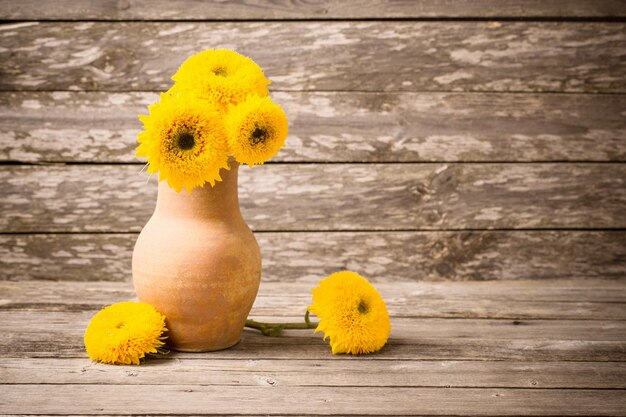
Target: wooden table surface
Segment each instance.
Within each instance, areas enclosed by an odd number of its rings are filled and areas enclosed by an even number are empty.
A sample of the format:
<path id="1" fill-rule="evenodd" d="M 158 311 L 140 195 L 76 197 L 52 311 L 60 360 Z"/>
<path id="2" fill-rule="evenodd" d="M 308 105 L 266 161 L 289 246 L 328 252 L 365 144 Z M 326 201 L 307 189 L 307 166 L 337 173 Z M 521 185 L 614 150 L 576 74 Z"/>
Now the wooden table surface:
<path id="1" fill-rule="evenodd" d="M 226 2 L 121 0 L 0 0 L 0 409 L 1 415 L 419 415 L 423 416 L 626 415 L 626 4 L 618 0 L 328 1 L 230 1 Z M 188 55 L 209 48 L 232 48 L 250 56 L 261 65 L 272 82 L 270 95 L 284 107 L 291 123 L 287 145 L 270 164 L 240 171 L 241 208 L 261 247 L 264 267 L 261 288 L 251 316 L 260 320 L 298 320 L 310 302 L 310 290 L 323 276 L 347 268 L 370 278 L 386 300 L 393 327 L 388 345 L 380 353 L 364 356 L 331 355 L 329 345 L 310 331 L 289 331 L 281 338 L 267 338 L 248 328 L 235 348 L 213 353 L 177 353 L 136 366 L 108 366 L 88 361 L 81 337 L 90 318 L 105 305 L 135 298 L 129 267 L 134 241 L 154 209 L 157 182 L 140 172 L 144 163 L 134 157 L 139 115 L 171 83 L 170 76 Z"/>

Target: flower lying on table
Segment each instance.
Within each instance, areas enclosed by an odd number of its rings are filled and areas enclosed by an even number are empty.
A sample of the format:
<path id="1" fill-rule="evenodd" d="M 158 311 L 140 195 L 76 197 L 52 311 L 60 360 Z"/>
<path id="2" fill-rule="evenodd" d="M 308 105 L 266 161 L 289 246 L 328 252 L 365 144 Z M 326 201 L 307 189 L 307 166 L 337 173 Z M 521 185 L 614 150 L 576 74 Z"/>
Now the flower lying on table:
<path id="1" fill-rule="evenodd" d="M 324 332 L 324 340 L 329 339 L 333 354 L 346 353 L 355 355 L 375 352 L 381 349 L 387 342 L 391 329 L 390 319 L 384 301 L 376 289 L 364 278 L 355 272 L 347 271 L 341 271 L 333 274 L 320 282 L 318 287 L 312 289 L 313 297 L 313 303 L 307 310 L 304 323 L 262 323 L 251 320 L 246 321 L 246 326 L 258 329 L 264 334 L 270 336 L 280 336 L 284 329 L 302 329 L 315 328 L 315 332 Z M 319 323 L 314 323 L 309 320 L 309 312 L 314 314 L 320 319 Z"/>
<path id="2" fill-rule="evenodd" d="M 321 282 L 312 291 L 313 304 L 307 308 L 304 322 L 296 323 L 263 323 L 248 319 L 245 326 L 256 329 L 268 336 L 280 336 L 285 329 L 313 329 L 324 334 L 325 341 L 328 337 L 333 354 L 344 353 L 356 355 L 376 352 L 386 344 L 391 330 L 390 320 L 384 301 L 376 289 L 364 278 L 355 272 L 343 271 L 332 274 Z M 167 352 L 163 349 L 165 337 L 165 317 L 148 304 L 139 302 L 121 302 L 104 308 L 92 318 L 85 333 L 84 340 L 88 356 L 95 361 L 112 364 L 140 364 L 140 360 L 149 354 L 162 354 Z M 310 321 L 309 313 L 315 314 L 319 319 L 318 323 Z"/>
<path id="3" fill-rule="evenodd" d="M 389 336 L 391 329 L 390 321 L 385 303 L 376 289 L 364 278 L 353 272 L 345 271 L 333 274 L 321 282 L 319 286 L 313 290 L 313 304 L 309 307 L 309 311 L 319 317 L 320 323 L 316 330 L 324 332 L 324 338 L 329 338 L 333 353 L 341 353 L 360 354 L 378 351 L 384 346 Z"/>
<path id="4" fill-rule="evenodd" d="M 150 305 L 142 302 L 121 302 L 104 308 L 91 319 L 84 336 L 84 341 L 88 356 L 95 361 L 112 364 L 132 364 L 139 365 L 142 358 L 149 354 L 165 353 L 163 333 L 167 330 L 165 324 L 165 317 Z"/>

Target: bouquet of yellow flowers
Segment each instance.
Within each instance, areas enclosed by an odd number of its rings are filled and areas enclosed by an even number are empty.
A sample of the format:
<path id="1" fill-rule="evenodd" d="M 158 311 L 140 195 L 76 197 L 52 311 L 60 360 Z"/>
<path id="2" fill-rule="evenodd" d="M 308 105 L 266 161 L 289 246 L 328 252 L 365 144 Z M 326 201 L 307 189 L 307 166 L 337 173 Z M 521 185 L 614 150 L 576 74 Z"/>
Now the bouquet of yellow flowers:
<path id="1" fill-rule="evenodd" d="M 158 102 L 149 107 L 149 115 L 139 116 L 145 128 L 138 138 L 139 144 L 136 155 L 147 158 L 149 173 L 159 173 L 159 181 L 166 180 L 169 186 L 180 192 L 184 187 L 189 193 L 194 188 L 208 183 L 212 186 L 221 179 L 220 169 L 229 169 L 228 160 L 231 155 L 239 163 L 248 165 L 261 164 L 273 157 L 285 143 L 288 131 L 287 117 L 280 106 L 273 102 L 269 96 L 267 87 L 270 83 L 259 66 L 252 60 L 233 51 L 210 49 L 189 57 L 173 76 L 174 86 L 161 95 Z"/>

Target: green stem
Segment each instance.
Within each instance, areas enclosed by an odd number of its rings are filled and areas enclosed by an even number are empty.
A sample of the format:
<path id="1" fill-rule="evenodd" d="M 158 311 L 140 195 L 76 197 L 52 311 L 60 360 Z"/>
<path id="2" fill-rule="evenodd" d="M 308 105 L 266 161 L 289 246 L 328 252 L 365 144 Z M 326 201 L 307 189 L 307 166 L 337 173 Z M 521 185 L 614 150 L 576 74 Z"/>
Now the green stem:
<path id="1" fill-rule="evenodd" d="M 307 310 L 304 317 L 305 322 L 291 323 L 275 323 L 259 322 L 248 318 L 245 323 L 245 327 L 253 328 L 259 330 L 263 335 L 272 337 L 281 336 L 285 329 L 315 329 L 319 323 L 310 321 L 309 316 L 309 311 Z"/>

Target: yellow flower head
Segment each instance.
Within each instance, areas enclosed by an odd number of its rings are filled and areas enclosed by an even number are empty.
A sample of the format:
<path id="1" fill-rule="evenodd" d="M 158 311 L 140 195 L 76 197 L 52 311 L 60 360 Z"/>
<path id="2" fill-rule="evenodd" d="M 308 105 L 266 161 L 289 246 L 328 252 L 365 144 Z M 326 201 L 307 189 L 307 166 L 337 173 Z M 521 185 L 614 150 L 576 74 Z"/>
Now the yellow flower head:
<path id="1" fill-rule="evenodd" d="M 286 116 L 280 106 L 271 101 L 269 97 L 250 96 L 242 103 L 231 109 L 226 118 L 226 127 L 230 151 L 238 162 L 250 165 L 261 164 L 273 157 L 284 145 L 288 132 L 288 124 Z"/>
<path id="2" fill-rule="evenodd" d="M 161 94 L 161 101 L 149 107 L 150 112 L 149 116 L 138 116 L 144 124 L 144 130 L 138 137 L 139 144 L 136 155 L 147 157 L 149 174 L 159 172 L 159 181 L 167 180 L 168 184 L 179 193 L 184 186 L 189 193 L 195 187 L 202 186 L 207 182 L 212 185 L 221 180 L 220 169 L 228 169 L 228 161 L 229 153 L 222 116 L 205 102 L 196 98 L 169 93 Z"/>
<path id="3" fill-rule="evenodd" d="M 140 302 L 121 302 L 104 308 L 91 319 L 84 336 L 84 341 L 88 356 L 95 361 L 111 364 L 132 364 L 139 365 L 142 358 L 148 353 L 157 353 L 164 344 L 162 334 L 166 330 L 165 323 L 165 317 L 148 304 Z"/>
<path id="4" fill-rule="evenodd" d="M 381 349 L 387 342 L 391 329 L 390 319 L 383 299 L 378 292 L 365 278 L 354 272 L 342 271 L 333 274 L 320 282 L 318 287 L 313 289 L 313 304 L 309 307 L 309 311 L 317 316 L 320 320 L 315 332 L 320 331 L 324 333 L 324 340 L 329 337 L 333 354 L 341 353 L 360 354 L 375 352 Z"/>
<path id="5" fill-rule="evenodd" d="M 196 54 L 188 58 L 171 78 L 176 82 L 174 90 L 186 92 L 213 103 L 217 103 L 221 110 L 226 110 L 229 104 L 237 104 L 243 101 L 248 95 L 255 94 L 261 96 L 267 96 L 270 81 L 266 79 L 261 68 L 251 59 L 230 50 L 220 49 L 216 50 L 211 49 Z"/>

